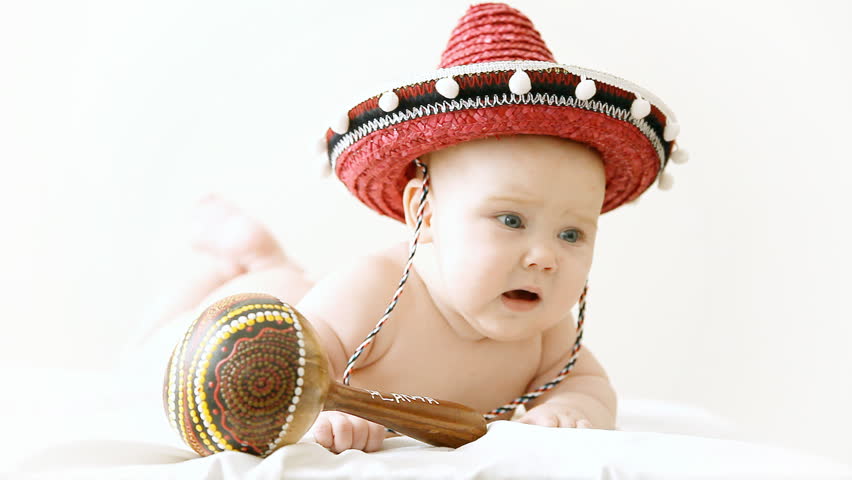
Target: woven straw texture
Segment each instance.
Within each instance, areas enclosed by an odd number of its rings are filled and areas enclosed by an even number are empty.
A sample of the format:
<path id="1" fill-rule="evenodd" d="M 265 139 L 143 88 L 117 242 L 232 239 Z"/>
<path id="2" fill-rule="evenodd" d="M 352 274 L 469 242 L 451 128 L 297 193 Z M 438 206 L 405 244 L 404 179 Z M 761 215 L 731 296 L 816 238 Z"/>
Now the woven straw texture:
<path id="1" fill-rule="evenodd" d="M 401 191 L 413 173 L 413 159 L 423 154 L 465 141 L 491 136 L 515 134 L 535 134 L 557 136 L 585 143 L 602 152 L 607 180 L 607 188 L 602 212 L 606 212 L 638 195 L 654 181 L 659 162 L 656 152 L 644 136 L 632 126 L 598 113 L 561 107 L 524 105 L 495 107 L 487 109 L 457 111 L 410 120 L 395 127 L 381 130 L 361 140 L 348 149 L 348 155 L 339 159 L 336 173 L 345 184 L 367 205 L 385 215 L 404 222 Z M 483 125 L 487 125 L 487 132 L 483 133 Z"/>
<path id="2" fill-rule="evenodd" d="M 503 4 L 488 3 L 472 6 L 452 33 L 438 68 L 444 68 L 468 64 L 522 59 L 555 62 L 552 54 L 530 20 L 520 12 Z"/>
<path id="3" fill-rule="evenodd" d="M 604 161 L 607 186 L 602 212 L 607 212 L 637 197 L 654 182 L 660 167 L 660 157 L 649 139 L 632 123 L 597 112 L 571 106 L 514 104 L 440 112 L 406 120 L 369 133 L 342 150 L 336 160 L 334 172 L 355 196 L 381 214 L 403 222 L 402 190 L 415 171 L 413 160 L 421 155 L 466 141 L 502 135 L 525 134 L 556 136 L 587 144 L 598 151 Z M 471 6 L 454 30 L 439 65 L 443 68 L 485 62 L 530 60 L 556 62 L 532 22 L 520 12 L 504 4 L 489 3 Z M 508 80 L 512 72 L 493 72 L 456 77 L 463 96 L 500 92 L 509 93 Z M 417 101 L 432 103 L 447 100 L 436 93 L 434 81 L 413 85 L 401 85 L 397 92 L 400 102 L 397 112 L 413 107 Z M 571 93 L 579 81 L 577 77 L 559 69 L 546 72 L 529 72 L 535 85 L 570 85 Z M 349 118 L 357 124 L 386 115 L 378 107 L 378 96 L 363 102 L 348 112 Z M 614 95 L 631 102 L 634 94 L 601 83 L 598 87 L 598 96 Z M 666 117 L 654 107 L 650 116 L 662 126 Z M 329 129 L 326 137 L 331 143 L 338 137 Z"/>

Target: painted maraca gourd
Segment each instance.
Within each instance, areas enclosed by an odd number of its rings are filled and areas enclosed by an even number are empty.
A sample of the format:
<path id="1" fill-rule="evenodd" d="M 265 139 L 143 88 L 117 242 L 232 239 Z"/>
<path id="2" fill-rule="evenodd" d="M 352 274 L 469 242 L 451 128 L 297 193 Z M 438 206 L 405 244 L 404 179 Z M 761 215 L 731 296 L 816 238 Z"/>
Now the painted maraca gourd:
<path id="1" fill-rule="evenodd" d="M 166 372 L 163 393 L 164 406 L 170 422 L 186 444 L 202 456 L 224 451 L 239 451 L 265 457 L 281 447 L 299 441 L 322 410 L 339 410 L 382 424 L 398 432 L 437 446 L 457 447 L 483 436 L 487 428 L 483 416 L 469 407 L 427 397 L 383 393 L 346 386 L 330 379 L 328 361 L 320 340 L 308 321 L 292 307 L 270 295 L 251 293 L 226 297 L 207 308 L 190 326 L 173 350 Z"/>

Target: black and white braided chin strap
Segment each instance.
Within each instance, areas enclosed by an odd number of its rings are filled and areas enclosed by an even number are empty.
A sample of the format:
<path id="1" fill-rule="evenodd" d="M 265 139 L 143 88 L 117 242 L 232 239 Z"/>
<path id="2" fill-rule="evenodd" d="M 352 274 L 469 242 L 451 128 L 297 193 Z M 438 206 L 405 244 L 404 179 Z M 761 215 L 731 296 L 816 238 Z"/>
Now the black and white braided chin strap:
<path id="1" fill-rule="evenodd" d="M 343 374 L 343 384 L 349 385 L 352 372 L 355 364 L 365 348 L 371 344 L 397 304 L 409 275 L 421 229 L 425 202 L 429 189 L 429 175 L 427 167 L 419 159 L 415 159 L 415 164 L 422 170 L 424 179 L 416 220 L 415 229 L 410 246 L 408 259 L 397 289 L 383 315 L 374 328 L 366 337 L 349 359 Z M 579 300 L 579 311 L 577 324 L 576 339 L 572 349 L 572 355 L 569 361 L 553 380 L 540 386 L 536 389 L 516 398 L 510 402 L 484 414 L 484 417 L 488 420 L 495 418 L 503 413 L 515 410 L 519 406 L 525 404 L 558 385 L 569 374 L 577 360 L 581 347 L 581 342 L 583 334 L 586 295 L 589 288 L 586 284 Z"/>

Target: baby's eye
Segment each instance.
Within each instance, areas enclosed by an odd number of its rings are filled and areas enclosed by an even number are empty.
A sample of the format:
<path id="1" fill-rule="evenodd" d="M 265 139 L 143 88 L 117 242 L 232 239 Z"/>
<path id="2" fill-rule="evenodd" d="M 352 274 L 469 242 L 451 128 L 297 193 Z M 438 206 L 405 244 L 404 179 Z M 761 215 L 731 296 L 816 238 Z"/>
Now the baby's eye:
<path id="1" fill-rule="evenodd" d="M 574 229 L 570 229 L 564 231 L 559 234 L 560 238 L 571 243 L 575 243 L 580 240 L 581 234 L 578 230 Z"/>
<path id="2" fill-rule="evenodd" d="M 497 216 L 497 219 L 500 219 L 501 223 L 509 227 L 514 229 L 522 227 L 522 222 L 519 216 L 512 214 L 503 214 Z"/>

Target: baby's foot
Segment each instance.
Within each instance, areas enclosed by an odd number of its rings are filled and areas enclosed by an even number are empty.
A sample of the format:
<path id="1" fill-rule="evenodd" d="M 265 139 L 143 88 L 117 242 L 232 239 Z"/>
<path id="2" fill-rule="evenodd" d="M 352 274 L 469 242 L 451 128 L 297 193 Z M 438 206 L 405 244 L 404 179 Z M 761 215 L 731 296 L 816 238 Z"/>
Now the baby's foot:
<path id="1" fill-rule="evenodd" d="M 193 248 L 222 260 L 233 269 L 234 275 L 286 264 L 288 260 L 282 249 L 271 233 L 260 223 L 244 213 L 234 205 L 215 195 L 211 194 L 199 201 L 192 213 L 190 225 L 190 237 Z"/>
<path id="2" fill-rule="evenodd" d="M 185 251 L 186 245 L 178 251 L 169 266 L 170 275 L 163 276 L 161 287 L 163 293 L 155 296 L 143 314 L 146 321 L 140 323 L 140 331 L 133 338 L 140 342 L 144 342 L 159 329 L 173 321 L 183 321 L 182 314 L 210 304 L 204 301 L 220 288 L 247 273 L 265 270 L 276 271 L 287 274 L 286 278 L 301 280 L 291 282 L 293 295 L 303 295 L 308 281 L 301 281 L 303 271 L 288 258 L 272 235 L 262 224 L 245 214 L 235 206 L 214 195 L 209 195 L 197 203 L 190 213 L 188 224 L 189 251 Z"/>

